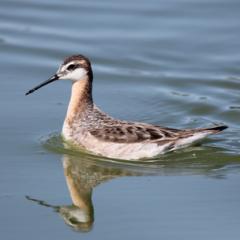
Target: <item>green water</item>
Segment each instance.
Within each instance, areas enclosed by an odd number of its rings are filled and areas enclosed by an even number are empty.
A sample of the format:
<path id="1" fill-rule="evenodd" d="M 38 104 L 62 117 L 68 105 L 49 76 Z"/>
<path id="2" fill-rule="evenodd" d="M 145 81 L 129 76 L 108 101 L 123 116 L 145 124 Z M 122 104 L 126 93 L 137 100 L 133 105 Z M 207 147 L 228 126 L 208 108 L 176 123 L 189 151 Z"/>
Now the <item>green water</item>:
<path id="1" fill-rule="evenodd" d="M 0 233 L 1 239 L 129 239 L 181 239 L 240 240 L 240 130 L 239 126 L 240 114 L 240 2 L 236 0 L 196 0 L 100 1 L 66 1 L 0 0 L 0 64 L 1 68 L 0 95 L 1 114 L 0 141 L 1 158 L 0 179 Z M 67 80 L 50 85 L 27 97 L 23 95 L 28 89 L 45 80 L 55 72 L 64 57 L 78 53 L 84 54 L 92 60 L 94 75 L 94 100 L 102 109 L 117 118 L 140 121 L 179 128 L 202 127 L 217 123 L 225 123 L 230 127 L 224 133 L 211 137 L 201 145 L 153 159 L 148 162 L 119 162 L 65 150 L 59 137 L 68 102 L 71 85 Z"/>

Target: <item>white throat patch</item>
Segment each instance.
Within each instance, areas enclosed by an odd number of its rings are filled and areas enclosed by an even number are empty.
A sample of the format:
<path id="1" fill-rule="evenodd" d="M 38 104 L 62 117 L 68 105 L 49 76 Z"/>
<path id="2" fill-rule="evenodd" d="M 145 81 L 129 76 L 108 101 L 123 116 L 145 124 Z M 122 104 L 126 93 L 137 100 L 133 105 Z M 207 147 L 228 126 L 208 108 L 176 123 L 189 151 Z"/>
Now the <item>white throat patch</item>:
<path id="1" fill-rule="evenodd" d="M 62 76 L 62 77 L 59 78 L 61 79 L 69 79 L 75 81 L 77 81 L 85 78 L 87 74 L 87 71 L 83 68 L 76 68 L 76 69 L 70 72 L 67 72 L 67 74 Z"/>

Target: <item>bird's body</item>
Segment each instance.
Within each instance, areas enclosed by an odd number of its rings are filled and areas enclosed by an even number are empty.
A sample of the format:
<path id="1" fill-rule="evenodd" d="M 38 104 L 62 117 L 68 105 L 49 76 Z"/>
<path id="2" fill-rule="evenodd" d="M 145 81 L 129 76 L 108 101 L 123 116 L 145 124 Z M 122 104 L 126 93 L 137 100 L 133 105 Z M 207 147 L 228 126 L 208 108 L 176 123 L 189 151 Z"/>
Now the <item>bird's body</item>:
<path id="1" fill-rule="evenodd" d="M 71 97 L 63 127 L 62 132 L 63 137 L 68 141 L 89 151 L 95 154 L 110 158 L 114 158 L 128 160 L 135 160 L 145 158 L 151 158 L 161 154 L 188 146 L 202 139 L 211 134 L 217 133 L 228 127 L 224 126 L 216 126 L 211 128 L 199 129 L 188 129 L 182 130 L 162 127 L 144 123 L 122 121 L 111 117 L 97 108 L 93 102 L 92 95 L 92 84 L 93 76 L 90 61 L 85 57 L 81 55 L 75 55 L 66 59 L 56 74 L 49 80 L 29 91 L 28 94 L 49 83 L 56 80 L 69 78 L 73 81 Z"/>

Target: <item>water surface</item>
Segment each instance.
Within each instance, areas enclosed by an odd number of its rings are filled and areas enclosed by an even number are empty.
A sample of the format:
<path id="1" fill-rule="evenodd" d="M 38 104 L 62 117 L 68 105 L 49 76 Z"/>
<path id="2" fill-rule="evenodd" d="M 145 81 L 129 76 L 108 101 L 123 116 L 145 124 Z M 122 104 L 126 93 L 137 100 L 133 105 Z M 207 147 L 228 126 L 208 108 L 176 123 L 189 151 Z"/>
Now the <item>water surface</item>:
<path id="1" fill-rule="evenodd" d="M 147 239 L 221 239 L 236 240 L 240 238 L 239 226 L 240 204 L 239 182 L 240 158 L 240 132 L 239 128 L 240 110 L 240 20 L 239 16 L 240 2 L 236 0 L 218 0 L 122 1 L 70 1 L 0 0 L 0 43 L 1 59 L 0 103 L 1 109 L 1 167 L 0 171 L 1 235 L 3 239 L 50 239 Z M 154 159 L 149 162 L 127 163 L 98 158 L 86 154 L 66 151 L 62 146 L 59 137 L 70 94 L 70 83 L 65 81 L 50 85 L 27 97 L 23 96 L 25 92 L 54 73 L 64 57 L 78 53 L 86 54 L 92 61 L 94 74 L 94 100 L 103 110 L 118 118 L 145 122 L 179 128 L 202 127 L 221 122 L 230 126 L 224 133 L 212 137 L 201 145 Z"/>

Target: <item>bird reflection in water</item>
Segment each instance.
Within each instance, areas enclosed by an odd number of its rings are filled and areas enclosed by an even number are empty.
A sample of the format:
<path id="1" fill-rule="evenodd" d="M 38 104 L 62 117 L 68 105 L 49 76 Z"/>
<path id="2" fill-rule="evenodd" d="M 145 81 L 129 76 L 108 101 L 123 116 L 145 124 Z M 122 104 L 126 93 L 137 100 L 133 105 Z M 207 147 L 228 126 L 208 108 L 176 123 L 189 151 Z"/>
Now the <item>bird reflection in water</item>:
<path id="1" fill-rule="evenodd" d="M 72 201 L 72 205 L 52 205 L 44 201 L 27 196 L 26 198 L 43 206 L 52 208 L 54 211 L 58 212 L 68 226 L 77 231 L 87 232 L 91 230 L 94 222 L 94 208 L 92 200 L 92 192 L 95 187 L 105 182 L 118 177 L 129 176 L 163 175 L 180 175 L 185 174 L 196 175 L 205 175 L 208 177 L 223 178 L 227 172 L 231 170 L 231 165 L 240 162 L 233 159 L 228 155 L 224 155 L 218 148 L 213 148 L 206 147 L 198 149 L 196 147 L 194 153 L 184 152 L 173 155 L 169 155 L 164 158 L 155 160 L 157 162 L 148 163 L 130 164 L 113 162 L 92 158 L 84 154 L 81 156 L 69 155 L 67 154 L 63 155 L 63 168 L 66 181 Z M 219 156 L 217 158 L 216 156 L 218 152 Z"/>
<path id="2" fill-rule="evenodd" d="M 63 160 L 63 165 L 64 173 L 66 181 L 70 195 L 73 204 L 69 205 L 52 205 L 44 201 L 33 198 L 29 196 L 25 196 L 29 200 L 38 203 L 39 205 L 52 208 L 54 211 L 58 212 L 68 226 L 71 226 L 74 230 L 79 231 L 86 232 L 91 230 L 93 225 L 94 219 L 94 209 L 92 201 L 92 192 L 95 187 L 100 184 L 115 178 L 123 176 L 137 176 L 145 174 L 135 169 L 132 170 L 117 166 L 113 164 L 109 164 L 93 161 L 91 160 L 69 155 L 64 155 Z"/>

